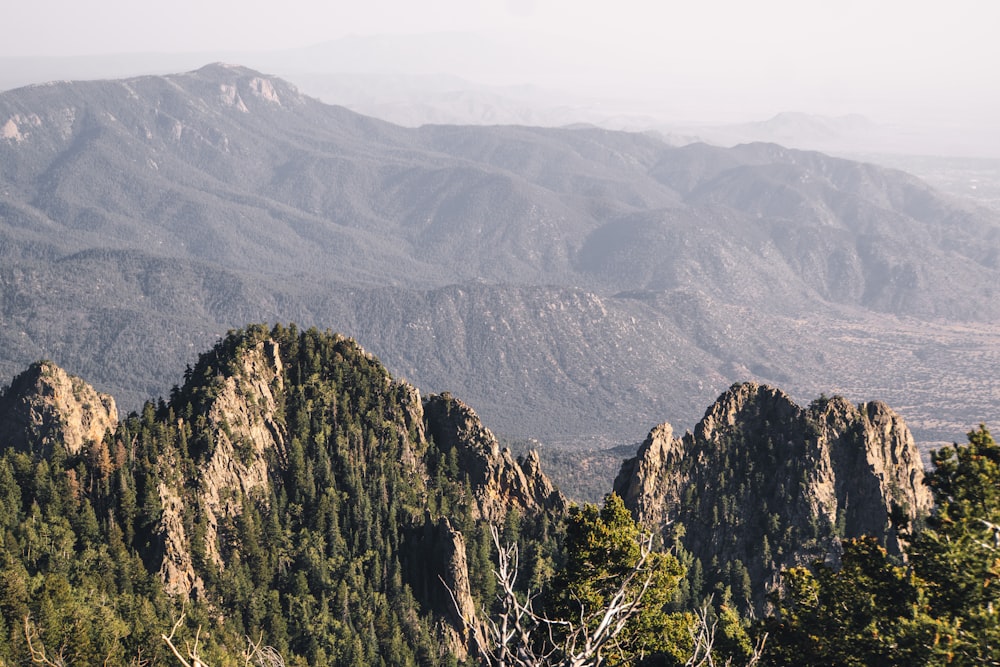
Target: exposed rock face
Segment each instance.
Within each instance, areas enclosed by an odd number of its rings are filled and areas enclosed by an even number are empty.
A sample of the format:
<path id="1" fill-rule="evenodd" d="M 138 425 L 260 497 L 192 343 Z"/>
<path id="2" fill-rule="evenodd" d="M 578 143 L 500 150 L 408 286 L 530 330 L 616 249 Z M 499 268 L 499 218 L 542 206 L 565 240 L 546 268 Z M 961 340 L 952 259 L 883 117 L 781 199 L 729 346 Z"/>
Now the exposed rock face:
<path id="1" fill-rule="evenodd" d="M 900 416 L 882 402 L 873 402 L 854 406 L 841 397 L 835 397 L 824 404 L 817 401 L 810 410 L 810 417 L 820 424 L 823 436 L 827 441 L 835 483 L 835 492 L 838 508 L 844 511 L 844 533 L 849 536 L 866 535 L 884 536 L 890 550 L 900 552 L 904 546 L 898 542 L 898 533 L 893 528 L 893 512 L 897 514 L 896 520 L 908 523 L 930 512 L 933 502 L 929 488 L 925 485 L 922 463 L 911 434 Z"/>
<path id="2" fill-rule="evenodd" d="M 119 422 L 114 398 L 98 392 L 80 378 L 72 376 L 51 362 L 38 362 L 14 379 L 7 391 L 0 398 L 0 438 L 9 445 L 28 452 L 37 452 L 44 456 L 50 456 L 55 443 L 62 443 L 67 453 L 73 455 L 80 453 L 88 443 L 100 441 L 108 430 L 114 430 Z"/>
<path id="3" fill-rule="evenodd" d="M 162 511 L 160 526 L 163 542 L 163 557 L 159 572 L 164 588 L 167 593 L 186 597 L 199 594 L 204 588 L 203 580 L 197 575 L 193 563 L 189 540 L 184 527 L 184 504 L 176 489 L 161 481 L 158 486 Z"/>
<path id="4" fill-rule="evenodd" d="M 761 609 L 768 586 L 774 584 L 781 569 L 823 558 L 837 558 L 840 538 L 874 534 L 892 551 L 901 553 L 899 530 L 930 510 L 933 499 L 923 483 L 923 469 L 912 436 L 900 417 L 881 402 L 853 406 L 842 398 L 819 399 L 804 410 L 777 389 L 755 384 L 734 385 L 711 406 L 693 432 L 675 438 L 669 423 L 653 429 L 635 457 L 625 462 L 613 486 L 640 521 L 669 540 L 679 539 L 705 569 L 705 583 L 729 587 L 737 603 L 747 599 Z"/>
<path id="5" fill-rule="evenodd" d="M 219 522 L 236 516 L 243 510 L 238 499 L 244 496 L 267 498 L 269 460 L 283 461 L 285 457 L 284 426 L 276 416 L 278 396 L 283 389 L 282 364 L 276 343 L 263 341 L 242 353 L 235 373 L 225 379 L 207 415 L 207 426 L 213 446 L 211 453 L 198 468 L 198 502 L 207 522 L 205 541 L 206 557 L 222 569 L 226 566 L 220 551 Z M 169 593 L 188 595 L 199 586 L 191 559 L 190 549 L 179 514 L 182 507 L 175 490 L 160 484 L 161 503 L 164 509 L 163 522 L 165 553 L 161 574 Z"/>
<path id="6" fill-rule="evenodd" d="M 493 433 L 483 425 L 472 408 L 447 394 L 429 396 L 424 404 L 425 421 L 428 433 L 442 451 L 455 451 L 458 469 L 470 480 L 478 510 L 477 518 L 482 518 L 496 525 L 502 525 L 508 510 L 514 508 L 524 513 L 545 510 L 562 511 L 568 502 L 541 470 L 537 452 L 532 452 L 516 462 L 509 449 L 502 449 Z"/>
<path id="7" fill-rule="evenodd" d="M 208 517 L 206 547 L 209 558 L 224 567 L 218 548 L 218 522 L 223 517 L 232 518 L 242 510 L 234 500 L 242 495 L 265 498 L 268 485 L 268 451 L 273 452 L 280 461 L 285 455 L 283 428 L 276 418 L 276 395 L 283 390 L 282 365 L 276 344 L 268 340 L 242 354 L 240 371 L 228 378 L 207 416 L 215 449 L 200 471 L 202 490 L 202 506 Z"/>
<path id="8" fill-rule="evenodd" d="M 448 620 L 440 626 L 444 640 L 442 655 L 453 653 L 460 661 L 466 659 L 473 644 L 473 634 L 476 630 L 476 605 L 472 593 L 466 553 L 466 543 L 463 534 L 452 526 L 451 522 L 445 517 L 439 517 L 436 521 L 427 513 L 423 525 L 408 532 L 407 547 L 402 559 L 407 565 L 410 571 L 409 581 L 419 599 L 434 608 L 443 619 Z M 422 554 L 416 558 L 410 558 L 407 554 Z"/>

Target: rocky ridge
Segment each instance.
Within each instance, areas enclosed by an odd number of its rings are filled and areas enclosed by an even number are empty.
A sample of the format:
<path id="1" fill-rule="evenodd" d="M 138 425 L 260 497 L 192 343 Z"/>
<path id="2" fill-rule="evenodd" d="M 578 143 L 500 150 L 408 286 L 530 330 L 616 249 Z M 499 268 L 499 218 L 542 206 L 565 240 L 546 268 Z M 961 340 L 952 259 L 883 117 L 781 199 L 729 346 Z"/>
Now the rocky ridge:
<path id="1" fill-rule="evenodd" d="M 99 393 L 80 378 L 72 376 L 52 362 L 44 361 L 35 364 L 15 378 L 8 389 L 0 395 L 0 435 L 8 445 L 27 452 L 36 452 L 44 456 L 51 456 L 55 443 L 61 443 L 69 455 L 78 454 L 90 443 L 102 440 L 108 431 L 114 431 L 118 423 L 118 414 L 115 401 L 111 396 Z"/>
<path id="2" fill-rule="evenodd" d="M 275 341 L 261 341 L 236 358 L 237 372 L 219 380 L 218 392 L 208 411 L 204 426 L 213 445 L 211 453 L 198 467 L 196 474 L 198 491 L 197 504 L 206 519 L 205 549 L 207 558 L 217 567 L 224 569 L 226 565 L 221 553 L 219 530 L 220 521 L 234 518 L 243 510 L 238 500 L 245 495 L 263 502 L 268 497 L 270 466 L 287 460 L 283 420 L 277 413 L 278 398 L 284 387 L 282 361 Z M 204 586 L 192 563 L 189 539 L 184 530 L 182 515 L 184 508 L 175 488 L 161 480 L 159 491 L 163 509 L 163 536 L 165 551 L 160 573 L 169 593 L 188 595 Z"/>
<path id="3" fill-rule="evenodd" d="M 689 552 L 704 575 L 705 592 L 718 592 L 762 609 L 767 591 L 776 584 L 781 569 L 821 559 L 837 559 L 840 539 L 876 534 L 889 550 L 901 554 L 906 534 L 914 521 L 929 512 L 933 499 L 924 484 L 921 459 L 905 422 L 885 404 L 875 402 L 854 406 L 841 397 L 819 399 L 803 409 L 779 390 L 752 382 L 733 386 L 710 407 L 694 431 L 676 438 L 669 423 L 654 427 L 634 458 L 625 461 L 613 487 L 643 524 Z"/>
<path id="4" fill-rule="evenodd" d="M 429 432 L 439 447 L 446 451 L 455 451 L 458 469 L 469 481 L 474 491 L 476 506 L 476 517 L 501 526 L 508 510 L 513 508 L 523 513 L 535 512 L 542 510 L 561 512 L 567 508 L 569 502 L 541 470 L 538 454 L 532 450 L 516 461 L 509 448 L 502 448 L 493 433 L 483 425 L 473 409 L 461 401 L 446 393 L 431 396 L 425 401 L 424 408 Z"/>

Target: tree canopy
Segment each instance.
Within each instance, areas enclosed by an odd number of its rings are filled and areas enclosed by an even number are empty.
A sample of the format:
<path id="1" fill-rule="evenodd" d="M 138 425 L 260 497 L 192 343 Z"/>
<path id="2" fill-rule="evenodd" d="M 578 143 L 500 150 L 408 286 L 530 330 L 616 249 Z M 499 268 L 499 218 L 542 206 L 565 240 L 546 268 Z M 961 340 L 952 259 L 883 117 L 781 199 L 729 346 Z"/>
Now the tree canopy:
<path id="1" fill-rule="evenodd" d="M 908 562 L 893 558 L 872 538 L 846 541 L 840 563 L 817 563 L 810 569 L 797 567 L 786 572 L 774 614 L 763 624 L 770 634 L 766 662 L 776 665 L 979 665 L 1000 663 L 1000 448 L 984 425 L 968 434 L 968 444 L 948 446 L 934 453 L 928 483 L 935 494 L 936 508 L 913 538 Z"/>

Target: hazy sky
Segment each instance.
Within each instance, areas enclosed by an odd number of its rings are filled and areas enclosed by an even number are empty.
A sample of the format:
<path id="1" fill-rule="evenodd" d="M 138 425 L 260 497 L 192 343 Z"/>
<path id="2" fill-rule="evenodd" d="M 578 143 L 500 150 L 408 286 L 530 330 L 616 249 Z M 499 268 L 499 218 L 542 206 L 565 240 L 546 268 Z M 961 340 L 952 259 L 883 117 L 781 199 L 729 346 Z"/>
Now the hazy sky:
<path id="1" fill-rule="evenodd" d="M 772 100 L 761 109 L 846 113 L 854 111 L 889 119 L 896 113 L 917 112 L 938 122 L 985 124 L 1000 116 L 1000 37 L 1000 1 L 996 0 L 596 0 L 281 0 L 176 0 L 156 4 L 139 0 L 36 0 L 5 3 L 0 56 L 57 56 L 138 52 L 200 52 L 276 50 L 308 46 L 351 35 L 408 34 L 448 31 L 487 32 L 504 37 L 504 44 L 524 44 L 522 58 L 513 53 L 507 70 L 482 71 L 489 84 L 519 82 L 616 85 L 655 94 L 702 95 L 720 105 Z"/>

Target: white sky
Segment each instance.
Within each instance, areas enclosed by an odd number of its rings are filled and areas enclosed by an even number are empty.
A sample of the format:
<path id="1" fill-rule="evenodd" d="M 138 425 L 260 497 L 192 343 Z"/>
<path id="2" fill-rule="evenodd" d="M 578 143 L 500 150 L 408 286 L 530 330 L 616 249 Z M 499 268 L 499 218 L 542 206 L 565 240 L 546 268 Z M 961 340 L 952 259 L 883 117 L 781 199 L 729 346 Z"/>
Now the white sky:
<path id="1" fill-rule="evenodd" d="M 0 56 L 61 56 L 149 52 L 265 51 L 309 46 L 350 35 L 411 34 L 446 31 L 491 32 L 524 43 L 531 62 L 512 61 L 509 73 L 491 73 L 496 83 L 576 83 L 613 84 L 716 98 L 716 104 L 741 103 L 749 97 L 774 100 L 775 109 L 836 113 L 855 112 L 888 117 L 908 107 L 938 121 L 993 123 L 1000 115 L 1000 0 L 538 0 L 174 0 L 152 3 L 147 0 L 3 0 L 0 16 L 4 28 Z M 541 48 L 548 59 L 536 57 Z"/>

